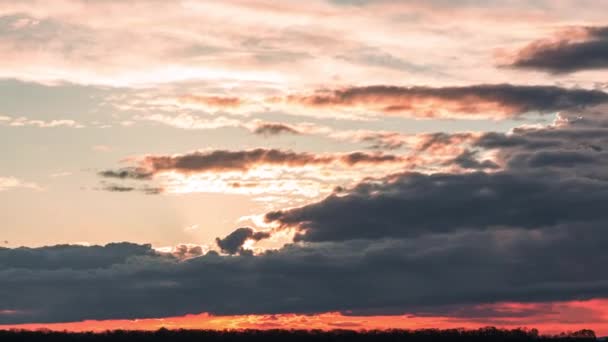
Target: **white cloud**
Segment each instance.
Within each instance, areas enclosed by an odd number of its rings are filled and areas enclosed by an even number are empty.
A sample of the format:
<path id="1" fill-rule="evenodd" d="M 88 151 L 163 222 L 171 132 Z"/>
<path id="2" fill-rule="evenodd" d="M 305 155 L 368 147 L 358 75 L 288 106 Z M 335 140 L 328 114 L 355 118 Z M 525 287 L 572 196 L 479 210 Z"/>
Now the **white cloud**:
<path id="1" fill-rule="evenodd" d="M 113 149 L 109 146 L 105 145 L 94 145 L 93 147 L 92 145 L 92 150 L 98 152 L 109 152 Z"/>
<path id="2" fill-rule="evenodd" d="M 0 125 L 15 127 L 24 127 L 31 126 L 29 127 L 48 128 L 62 127 L 77 128 L 81 128 L 85 126 L 73 120 L 67 119 L 55 119 L 46 121 L 44 120 L 31 119 L 24 117 L 20 117 L 0 116 Z"/>
<path id="3" fill-rule="evenodd" d="M 3 191 L 11 189 L 20 188 L 26 188 L 30 189 L 41 190 L 42 188 L 38 185 L 34 183 L 30 182 L 25 182 L 17 178 L 13 177 L 1 177 L 0 175 L 0 191 Z"/>

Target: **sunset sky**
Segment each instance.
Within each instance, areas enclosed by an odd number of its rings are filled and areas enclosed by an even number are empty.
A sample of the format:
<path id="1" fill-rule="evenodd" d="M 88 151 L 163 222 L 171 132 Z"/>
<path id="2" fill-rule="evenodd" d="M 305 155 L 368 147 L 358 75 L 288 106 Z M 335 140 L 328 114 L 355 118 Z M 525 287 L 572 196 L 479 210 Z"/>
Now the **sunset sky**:
<path id="1" fill-rule="evenodd" d="M 298 1 L 242 0 L 205 1 L 119 0 L 15 0 L 0 1 L 0 327 L 98 330 L 112 328 L 155 329 L 161 326 L 192 328 L 395 328 L 500 326 L 537 328 L 548 333 L 589 328 L 608 336 L 608 159 L 608 2 L 593 0 L 320 0 Z"/>

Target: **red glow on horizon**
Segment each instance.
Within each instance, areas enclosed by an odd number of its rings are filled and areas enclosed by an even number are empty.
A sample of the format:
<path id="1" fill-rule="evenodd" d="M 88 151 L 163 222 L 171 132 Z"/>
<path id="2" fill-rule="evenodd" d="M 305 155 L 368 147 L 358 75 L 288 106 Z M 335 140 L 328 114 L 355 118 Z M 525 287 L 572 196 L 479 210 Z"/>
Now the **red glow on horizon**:
<path id="1" fill-rule="evenodd" d="M 98 321 L 92 320 L 64 323 L 5 325 L 0 325 L 0 329 L 22 329 L 31 330 L 44 329 L 79 332 L 88 331 L 100 331 L 121 329 L 128 330 L 155 330 L 162 327 L 173 329 L 315 329 L 327 330 L 336 329 L 350 329 L 354 330 L 371 329 L 411 329 L 434 328 L 440 329 L 457 328 L 472 329 L 487 326 L 493 326 L 510 329 L 524 327 L 537 329 L 542 333 L 548 334 L 585 329 L 593 329 L 599 336 L 608 334 L 608 299 L 594 299 L 596 300 L 546 303 L 504 303 L 477 305 L 472 310 L 478 312 L 488 312 L 487 316 L 473 315 L 467 318 L 464 312 L 460 313 L 459 317 L 402 315 L 398 316 L 350 316 L 335 312 L 310 315 L 296 314 L 261 315 L 215 316 L 204 313 L 174 317 L 125 320 L 106 320 Z"/>

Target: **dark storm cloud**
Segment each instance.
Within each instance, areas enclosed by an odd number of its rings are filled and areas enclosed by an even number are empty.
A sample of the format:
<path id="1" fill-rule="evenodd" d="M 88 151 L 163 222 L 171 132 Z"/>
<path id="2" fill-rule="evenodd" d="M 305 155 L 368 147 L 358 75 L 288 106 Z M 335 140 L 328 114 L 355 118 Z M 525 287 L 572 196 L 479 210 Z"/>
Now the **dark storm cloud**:
<path id="1" fill-rule="evenodd" d="M 237 229 L 222 239 L 216 237 L 216 243 L 221 250 L 226 253 L 230 254 L 243 253 L 244 251 L 243 247 L 244 243 L 248 240 L 252 240 L 257 241 L 271 237 L 269 232 L 256 232 L 251 228 L 247 227 L 243 227 Z"/>
<path id="2" fill-rule="evenodd" d="M 510 66 L 518 68 L 535 69 L 555 73 L 567 73 L 586 70 L 603 69 L 608 68 L 608 27 L 585 27 L 579 29 L 578 34 L 574 37 L 569 37 L 567 33 L 565 38 L 554 40 L 541 40 L 532 43 L 518 52 L 515 60 Z"/>
<path id="3" fill-rule="evenodd" d="M 177 316 L 189 313 L 209 312 L 214 314 L 305 313 L 336 311 L 349 311 L 353 314 L 370 312 L 383 313 L 442 313 L 446 306 L 507 301 L 534 302 L 581 299 L 608 295 L 608 275 L 600 271 L 608 261 L 606 250 L 608 238 L 603 225 L 588 224 L 560 226 L 532 231 L 524 230 L 463 231 L 457 234 L 431 235 L 396 240 L 387 239 L 294 245 L 260 255 L 222 256 L 212 253 L 183 261 L 170 256 L 155 254 L 149 247 L 131 246 L 149 251 L 142 256 L 140 252 L 111 264 L 89 263 L 81 259 L 79 267 L 45 267 L 43 263 L 34 266 L 9 264 L 0 268 L 0 301 L 3 310 L 14 310 L 14 314 L 0 315 L 0 324 L 31 322 L 61 322 L 88 319 L 109 319 Z M 86 249 L 71 258 L 77 258 L 88 255 Z M 39 258 L 45 258 L 45 252 L 41 250 Z"/>
<path id="4" fill-rule="evenodd" d="M 297 130 L 297 129 L 285 124 L 279 123 L 261 123 L 257 125 L 253 131 L 254 134 L 269 136 L 273 135 L 288 134 L 293 134 L 297 135 L 302 133 Z"/>
<path id="5" fill-rule="evenodd" d="M 572 109 L 583 108 L 608 102 L 608 94 L 598 90 L 572 89 L 553 86 L 536 86 L 501 84 L 482 84 L 478 85 L 455 87 L 425 87 L 421 86 L 407 87 L 381 85 L 361 87 L 354 87 L 331 90 L 321 90 L 312 94 L 298 94 L 287 96 L 286 101 L 312 107 L 354 107 L 365 106 L 383 111 L 387 113 L 398 112 L 412 112 L 408 115 L 433 118 L 447 116 L 468 117 L 478 115 L 494 114 L 496 118 L 505 117 L 516 117 L 529 112 L 545 113 Z"/>

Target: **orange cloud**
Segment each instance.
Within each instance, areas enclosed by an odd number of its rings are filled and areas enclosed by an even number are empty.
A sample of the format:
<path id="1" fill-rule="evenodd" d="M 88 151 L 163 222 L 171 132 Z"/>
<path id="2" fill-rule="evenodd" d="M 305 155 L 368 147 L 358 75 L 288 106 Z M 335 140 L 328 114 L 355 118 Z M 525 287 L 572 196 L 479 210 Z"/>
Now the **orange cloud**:
<path id="1" fill-rule="evenodd" d="M 286 150 L 259 148 L 255 149 L 238 151 L 220 150 L 205 152 L 195 152 L 179 155 L 146 155 L 139 162 L 139 167 L 134 167 L 117 170 L 100 171 L 99 176 L 110 178 L 150 179 L 154 174 L 173 171 L 184 174 L 191 174 L 211 172 L 227 172 L 232 171 L 245 172 L 260 166 L 279 166 L 293 168 L 314 165 L 328 165 L 336 162 L 348 166 L 353 166 L 359 164 L 366 164 L 399 163 L 407 160 L 403 156 L 380 153 L 354 152 L 343 154 L 316 154 Z"/>
<path id="2" fill-rule="evenodd" d="M 242 104 L 242 100 L 238 97 L 216 96 L 207 95 L 203 96 L 191 95 L 185 95 L 178 98 L 181 102 L 195 104 L 200 104 L 211 107 L 229 108 L 233 108 L 238 107 Z"/>
<path id="3" fill-rule="evenodd" d="M 420 86 L 409 87 L 386 85 L 378 85 L 358 87 L 348 87 L 330 90 L 318 90 L 311 94 L 291 94 L 282 99 L 274 98 L 269 102 L 280 102 L 312 108 L 334 108 L 351 110 L 368 111 L 419 118 L 502 119 L 520 116 L 530 112 L 545 113 L 595 105 L 608 102 L 608 94 L 600 91 L 562 88 L 551 86 L 531 86 L 504 84 L 480 84 L 468 86 L 434 87 Z"/>

